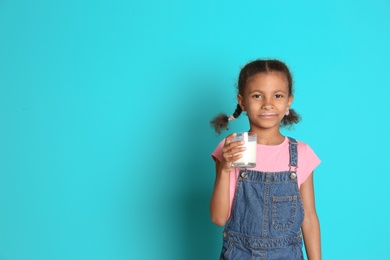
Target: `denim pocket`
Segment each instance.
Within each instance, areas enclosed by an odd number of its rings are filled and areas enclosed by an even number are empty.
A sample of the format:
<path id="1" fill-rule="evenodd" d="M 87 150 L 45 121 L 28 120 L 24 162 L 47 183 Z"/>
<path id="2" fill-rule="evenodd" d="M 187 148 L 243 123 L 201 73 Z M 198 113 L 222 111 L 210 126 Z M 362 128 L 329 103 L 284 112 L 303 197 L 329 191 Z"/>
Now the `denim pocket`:
<path id="1" fill-rule="evenodd" d="M 280 196 L 282 197 L 273 196 L 272 199 L 272 225 L 275 229 L 280 230 L 287 230 L 291 228 L 291 227 L 294 223 L 296 218 L 297 206 L 297 196 Z"/>

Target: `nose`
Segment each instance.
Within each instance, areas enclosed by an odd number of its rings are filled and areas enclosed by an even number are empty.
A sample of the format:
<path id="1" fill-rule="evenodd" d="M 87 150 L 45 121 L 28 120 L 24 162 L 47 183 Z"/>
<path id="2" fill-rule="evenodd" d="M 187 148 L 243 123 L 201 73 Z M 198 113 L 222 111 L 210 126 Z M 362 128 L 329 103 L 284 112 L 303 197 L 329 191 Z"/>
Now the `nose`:
<path id="1" fill-rule="evenodd" d="M 265 98 L 262 106 L 262 109 L 269 110 L 273 108 L 273 104 L 271 99 L 269 98 Z"/>

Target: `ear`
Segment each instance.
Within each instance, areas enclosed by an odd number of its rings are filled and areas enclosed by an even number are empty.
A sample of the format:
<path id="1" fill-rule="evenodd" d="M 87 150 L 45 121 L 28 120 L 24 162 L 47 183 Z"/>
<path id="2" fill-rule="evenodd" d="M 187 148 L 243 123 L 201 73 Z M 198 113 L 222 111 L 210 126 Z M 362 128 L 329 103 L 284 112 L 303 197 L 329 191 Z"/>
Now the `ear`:
<path id="1" fill-rule="evenodd" d="M 288 105 L 287 109 L 289 110 L 292 104 L 294 99 L 294 95 L 290 95 L 288 98 Z"/>
<path id="2" fill-rule="evenodd" d="M 237 96 L 238 105 L 239 104 L 242 110 L 242 111 L 246 111 L 244 103 L 244 101 L 243 97 L 239 94 Z"/>

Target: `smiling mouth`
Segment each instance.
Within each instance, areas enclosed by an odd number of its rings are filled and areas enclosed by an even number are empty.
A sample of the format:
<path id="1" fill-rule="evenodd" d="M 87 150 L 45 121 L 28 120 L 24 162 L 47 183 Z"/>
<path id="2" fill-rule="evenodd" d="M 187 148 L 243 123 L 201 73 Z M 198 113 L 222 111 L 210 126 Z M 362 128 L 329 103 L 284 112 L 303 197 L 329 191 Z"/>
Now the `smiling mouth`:
<path id="1" fill-rule="evenodd" d="M 277 116 L 277 114 L 275 113 L 263 113 L 262 115 L 261 113 L 259 117 L 264 120 L 268 120 L 266 119 L 272 120 L 276 118 Z"/>
<path id="2" fill-rule="evenodd" d="M 265 117 L 269 117 L 278 115 L 275 113 L 262 113 L 264 114 L 260 114 L 260 116 Z"/>

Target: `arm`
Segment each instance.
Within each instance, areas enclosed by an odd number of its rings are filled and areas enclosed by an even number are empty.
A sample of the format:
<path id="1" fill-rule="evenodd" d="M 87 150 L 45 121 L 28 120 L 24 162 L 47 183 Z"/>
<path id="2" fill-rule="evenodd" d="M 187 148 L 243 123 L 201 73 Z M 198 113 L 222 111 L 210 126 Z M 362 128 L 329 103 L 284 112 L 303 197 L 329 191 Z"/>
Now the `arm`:
<path id="1" fill-rule="evenodd" d="M 320 228 L 319 220 L 316 212 L 315 203 L 314 190 L 313 177 L 314 171 L 308 178 L 301 186 L 300 191 L 303 203 L 305 215 L 302 225 L 302 229 L 306 251 L 307 256 L 309 260 L 322 260 L 321 253 Z"/>
<path id="2" fill-rule="evenodd" d="M 219 226 L 224 226 L 228 218 L 230 207 L 230 193 L 229 189 L 230 183 L 230 170 L 222 170 L 220 161 L 216 161 L 216 177 L 214 185 L 214 188 L 210 204 L 211 219 L 213 223 Z"/>
<path id="3" fill-rule="evenodd" d="M 225 144 L 222 150 L 222 160 L 220 161 L 216 160 L 216 177 L 214 185 L 214 189 L 210 203 L 210 210 L 211 218 L 212 222 L 219 226 L 224 226 L 228 218 L 230 210 L 230 172 L 232 169 L 231 165 L 233 161 L 237 160 L 242 156 L 241 154 L 235 155 L 236 153 L 241 152 L 246 148 L 237 146 L 243 145 L 243 142 L 231 142 L 231 140 L 236 134 L 232 134 L 227 137 L 225 141 Z"/>

